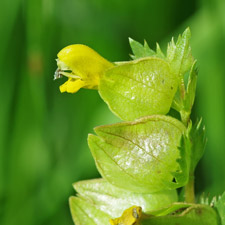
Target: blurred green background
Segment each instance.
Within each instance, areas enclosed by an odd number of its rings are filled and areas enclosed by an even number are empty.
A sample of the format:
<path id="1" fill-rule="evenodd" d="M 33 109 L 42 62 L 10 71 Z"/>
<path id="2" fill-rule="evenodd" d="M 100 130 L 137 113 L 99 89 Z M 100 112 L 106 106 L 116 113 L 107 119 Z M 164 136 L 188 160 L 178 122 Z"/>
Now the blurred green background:
<path id="1" fill-rule="evenodd" d="M 169 0 L 165 1 L 141 0 L 137 1 L 125 0 L 63 0 L 12 0 L 1 2 L 0 13 L 0 99 L 1 103 L 0 112 L 0 225 L 52 225 L 73 225 L 68 206 L 68 197 L 74 194 L 71 184 L 77 180 L 93 178 L 99 176 L 88 148 L 86 140 L 88 132 L 92 132 L 94 126 L 112 123 L 118 120 L 112 114 L 100 98 L 97 92 L 92 90 L 82 90 L 75 94 L 60 94 L 58 87 L 64 81 L 58 80 L 53 82 L 53 75 L 56 68 L 55 59 L 58 51 L 69 44 L 82 43 L 90 46 L 110 61 L 120 61 L 129 59 L 128 55 L 131 51 L 128 44 L 128 36 L 143 43 L 145 38 L 153 49 L 157 40 L 165 51 L 167 41 L 190 25 L 192 32 L 192 41 L 193 55 L 197 58 L 200 72 L 199 77 L 196 103 L 194 107 L 193 120 L 202 116 L 206 125 L 208 141 L 205 155 L 198 167 L 196 173 L 196 189 L 198 194 L 204 191 L 209 196 L 222 193 L 225 189 L 225 88 L 225 0 Z"/>

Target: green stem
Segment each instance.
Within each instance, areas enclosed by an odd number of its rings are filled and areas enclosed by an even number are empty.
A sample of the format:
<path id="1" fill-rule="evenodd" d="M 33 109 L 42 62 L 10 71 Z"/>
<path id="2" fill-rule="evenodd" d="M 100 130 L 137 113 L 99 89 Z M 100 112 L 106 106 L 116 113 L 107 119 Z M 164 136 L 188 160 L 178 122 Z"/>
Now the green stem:
<path id="1" fill-rule="evenodd" d="M 190 173 L 189 177 L 189 181 L 188 182 L 184 188 L 185 188 L 185 201 L 188 203 L 195 203 L 195 199 L 194 184 L 194 177 L 193 173 Z M 180 112 L 181 118 L 181 119 L 183 123 L 187 128 L 188 124 L 188 123 L 190 119 L 190 112 L 182 111 Z"/>
<path id="2" fill-rule="evenodd" d="M 190 119 L 190 112 L 187 112 L 182 110 L 181 112 L 180 110 L 181 119 L 182 123 L 187 127 L 188 123 Z"/>
<path id="3" fill-rule="evenodd" d="M 195 203 L 195 199 L 194 184 L 194 177 L 195 176 L 191 175 L 190 174 L 189 181 L 185 187 L 185 202 L 190 203 Z"/>

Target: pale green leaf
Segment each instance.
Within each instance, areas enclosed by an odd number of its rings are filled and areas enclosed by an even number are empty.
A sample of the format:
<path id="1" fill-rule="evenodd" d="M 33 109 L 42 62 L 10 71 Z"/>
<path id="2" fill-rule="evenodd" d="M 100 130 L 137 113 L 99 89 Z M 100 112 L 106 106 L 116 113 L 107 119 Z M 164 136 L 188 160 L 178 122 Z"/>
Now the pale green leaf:
<path id="1" fill-rule="evenodd" d="M 154 57 L 146 58 L 125 63 L 108 70 L 100 80 L 99 88 L 99 92 L 104 101 L 108 104 L 109 108 L 119 117 L 124 120 L 132 120 L 144 116 L 156 114 L 166 114 L 170 109 L 172 101 L 177 89 L 178 83 L 178 78 L 171 72 L 169 64 L 162 59 Z"/>
<path id="2" fill-rule="evenodd" d="M 172 69 L 174 73 L 180 76 L 183 76 L 191 67 L 194 61 L 191 51 L 190 43 L 191 33 L 189 28 L 187 28 L 181 36 L 180 34 L 177 41 L 175 45 L 173 38 L 172 40 L 169 44 L 167 50 L 167 60 L 170 62 L 171 66 Z"/>
<path id="3" fill-rule="evenodd" d="M 177 160 L 177 161 L 179 165 L 179 170 L 173 173 L 173 175 L 176 181 L 176 183 L 168 183 L 167 185 L 175 188 L 178 184 L 182 184 L 184 185 L 188 182 L 190 174 L 194 174 L 195 169 L 199 161 L 203 155 L 206 143 L 205 132 L 205 128 L 201 125 L 202 120 L 198 120 L 192 127 L 192 122 L 190 121 L 186 130 L 181 139 L 180 146 L 179 145 L 180 156 Z"/>
<path id="4" fill-rule="evenodd" d="M 179 170 L 176 171 L 172 173 L 176 182 L 171 182 L 166 185 L 170 186 L 171 188 L 175 188 L 178 186 L 182 186 L 186 185 L 189 180 L 190 169 L 191 159 L 191 144 L 190 140 L 187 135 L 188 131 L 186 131 L 182 136 L 179 148 L 180 156 L 177 160 L 177 162 L 179 165 Z"/>
<path id="5" fill-rule="evenodd" d="M 107 214 L 96 208 L 94 205 L 87 201 L 83 199 L 76 197 L 70 197 L 69 201 L 70 207 L 70 209 L 74 223 L 77 225 L 104 225 L 109 224 L 109 222 L 110 216 Z"/>
<path id="6" fill-rule="evenodd" d="M 147 193 L 151 193 L 171 188 L 167 183 L 172 182 L 173 178 L 172 173 L 176 172 L 179 168 L 178 164 L 176 161 L 179 156 L 179 152 L 178 148 L 181 136 L 185 129 L 185 128 L 181 122 L 168 116 L 159 115 L 155 115 L 142 118 L 133 122 L 126 122 L 110 125 L 98 127 L 94 129 L 98 136 L 90 135 L 88 139 L 89 145 L 99 171 L 104 178 L 112 184 L 119 187 L 135 192 Z"/>
<path id="7" fill-rule="evenodd" d="M 197 80 L 197 76 L 198 72 L 196 66 L 196 62 L 195 60 L 191 68 L 188 78 L 188 83 L 184 93 L 182 94 L 181 95 L 179 88 L 176 93 L 173 100 L 172 107 L 173 108 L 182 114 L 186 114 L 190 115 L 194 103 L 196 90 Z"/>
<path id="8" fill-rule="evenodd" d="M 195 123 L 193 127 L 190 131 L 189 136 L 190 142 L 192 143 L 191 154 L 191 167 L 190 169 L 193 173 L 199 161 L 202 157 L 203 156 L 206 144 L 206 141 L 205 128 L 202 124 L 202 118 Z"/>
<path id="9" fill-rule="evenodd" d="M 184 99 L 184 110 L 188 112 L 191 112 L 192 107 L 194 103 L 196 90 L 197 80 L 197 76 L 198 72 L 196 66 L 196 62 L 198 61 L 195 61 L 192 66 L 190 72 L 188 80 L 187 88 Z"/>
<path id="10" fill-rule="evenodd" d="M 155 193 L 151 194 L 143 194 L 131 192 L 124 189 L 119 188 L 110 184 L 110 183 L 103 179 L 95 179 L 93 180 L 81 181 L 74 184 L 74 189 L 78 192 L 79 196 L 94 204 L 97 208 L 108 214 L 113 218 L 119 217 L 124 210 L 134 205 L 141 206 L 144 212 L 155 210 L 165 207 L 176 201 L 177 201 L 177 197 L 176 190 L 168 190 Z"/>
<path id="11" fill-rule="evenodd" d="M 167 52 L 167 61 L 171 64 L 171 69 L 179 78 L 179 87 L 175 95 L 172 103 L 172 107 L 180 113 L 182 120 L 186 123 L 190 116 L 192 107 L 194 103 L 195 97 L 196 88 L 197 80 L 197 75 L 196 62 L 192 55 L 190 44 L 191 33 L 188 27 L 181 36 L 180 34 L 177 41 L 175 45 L 173 38 L 168 45 Z M 190 70 L 189 74 L 187 88 L 185 85 L 185 74 Z"/>

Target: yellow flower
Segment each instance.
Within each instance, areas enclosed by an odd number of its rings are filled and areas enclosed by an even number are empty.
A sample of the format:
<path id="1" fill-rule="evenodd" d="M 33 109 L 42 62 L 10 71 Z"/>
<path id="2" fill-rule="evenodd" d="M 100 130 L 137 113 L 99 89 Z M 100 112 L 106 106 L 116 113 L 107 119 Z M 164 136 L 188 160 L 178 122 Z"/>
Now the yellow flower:
<path id="1" fill-rule="evenodd" d="M 124 211 L 121 217 L 114 219 L 110 219 L 110 224 L 113 225 L 140 225 L 140 222 L 139 224 L 142 214 L 142 208 L 138 206 L 132 206 Z"/>
<path id="2" fill-rule="evenodd" d="M 80 44 L 76 44 L 65 47 L 58 54 L 57 65 L 58 67 L 55 73 L 54 79 L 62 78 L 60 77 L 65 76 L 69 78 L 64 84 L 60 86 L 60 91 L 63 92 L 75 93 L 81 88 L 93 89 L 97 89 L 98 87 L 100 77 L 104 74 L 105 71 L 114 66 L 113 64 L 105 59 L 92 49 L 87 46 Z"/>

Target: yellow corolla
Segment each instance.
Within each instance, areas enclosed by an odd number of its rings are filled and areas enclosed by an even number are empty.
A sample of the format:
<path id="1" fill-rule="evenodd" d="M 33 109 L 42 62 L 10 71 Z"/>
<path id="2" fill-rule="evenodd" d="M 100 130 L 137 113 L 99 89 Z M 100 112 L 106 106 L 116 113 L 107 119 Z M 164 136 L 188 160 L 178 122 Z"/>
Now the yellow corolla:
<path id="1" fill-rule="evenodd" d="M 58 54 L 57 65 L 58 67 L 55 73 L 54 79 L 62 78 L 60 77 L 65 76 L 69 78 L 64 84 L 60 86 L 60 91 L 63 92 L 75 93 L 81 88 L 93 89 L 97 89 L 98 87 L 100 77 L 104 74 L 105 71 L 115 66 L 110 62 L 105 59 L 92 49 L 87 46 L 80 44 L 75 44 L 66 47 L 61 50 Z"/>
<path id="2" fill-rule="evenodd" d="M 138 206 L 132 206 L 124 211 L 121 217 L 114 219 L 110 219 L 110 224 L 113 225 L 140 225 L 140 222 L 139 224 L 142 214 L 142 208 Z"/>

